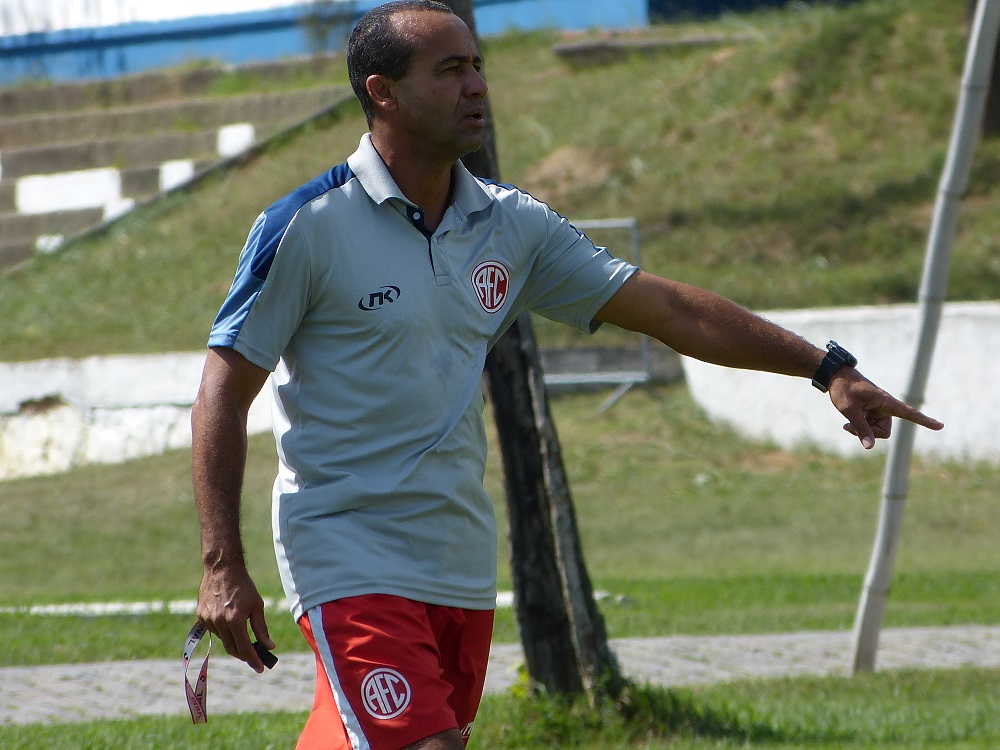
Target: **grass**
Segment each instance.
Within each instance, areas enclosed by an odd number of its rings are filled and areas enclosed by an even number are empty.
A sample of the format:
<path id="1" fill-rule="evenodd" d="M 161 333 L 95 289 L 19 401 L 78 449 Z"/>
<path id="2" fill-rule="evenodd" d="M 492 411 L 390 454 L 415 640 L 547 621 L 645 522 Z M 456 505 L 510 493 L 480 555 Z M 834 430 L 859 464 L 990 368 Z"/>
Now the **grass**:
<path id="1" fill-rule="evenodd" d="M 504 175 L 572 217 L 637 216 L 643 232 L 642 261 L 649 270 L 716 289 L 756 309 L 907 301 L 914 297 L 935 188 L 945 153 L 963 55 L 962 2 L 870 0 L 847 5 L 821 4 L 658 29 L 653 33 L 754 32 L 761 41 L 631 58 L 600 68 L 573 68 L 552 56 L 553 34 L 510 35 L 485 44 Z M 608 413 L 597 415 L 598 395 L 571 396 L 553 403 L 594 586 L 613 595 L 602 603 L 611 636 L 742 633 L 849 627 L 872 542 L 883 464 L 877 455 L 848 459 L 745 443 L 704 419 L 681 387 L 631 393 Z M 0 350 L 4 360 L 199 349 L 228 286 L 247 229 L 262 207 L 352 151 L 365 126 L 356 104 L 231 172 L 137 212 L 98 236 L 0 279 Z M 615 710 L 507 695 L 487 698 L 471 748 L 992 748 L 1000 746 L 999 671 L 965 669 L 840 678 L 761 681 L 666 691 L 636 687 Z M 5 522 L 0 527 L 0 604 L 193 598 L 201 575 L 187 451 L 2 485 Z M 886 625 L 1000 624 L 997 468 L 917 463 Z M 304 719 L 300 713 L 214 717 L 207 727 L 192 727 L 183 716 L 61 726 L 0 727 L 3 748 L 263 748 L 292 746 Z M 64 618 L 0 615 L 3 665 L 176 656 L 189 616 Z M 996 299 L 1000 290 L 999 141 L 980 144 L 956 240 L 949 296 L 956 299 Z M 269 540 L 267 499 L 275 461 L 270 437 L 252 439 L 244 522 L 250 567 L 265 595 L 280 595 Z M 283 650 L 302 649 L 302 640 L 289 617 L 271 614 L 272 633 Z M 512 613 L 498 615 L 497 640 L 516 640 Z M 260 85 L 236 76 L 221 84 L 220 95 Z M 486 480 L 493 497 L 503 497 L 495 455 Z M 542 343 L 560 343 L 563 335 L 541 326 Z M 505 545 L 501 544 L 501 587 L 509 586 Z"/>
<path id="2" fill-rule="evenodd" d="M 882 469 L 880 457 L 840 458 L 805 450 L 790 452 L 748 443 L 705 419 L 682 386 L 633 391 L 608 412 L 597 414 L 603 393 L 563 397 L 553 402 L 588 565 L 596 587 L 611 594 L 602 604 L 611 636 L 745 633 L 850 628 L 874 535 Z M 76 601 L 193 599 L 200 579 L 197 528 L 189 476 L 188 450 L 119 465 L 88 467 L 61 475 L 4 482 L 5 523 L 0 530 L 0 605 Z M 1000 624 L 1000 550 L 993 542 L 1000 515 L 995 499 L 996 467 L 916 463 L 887 625 Z M 141 617 L 30 617 L 0 614 L 0 637 L 20 645 L 0 656 L 4 665 L 88 661 L 106 653 L 111 658 L 173 657 L 191 617 L 160 614 Z M 249 566 L 264 596 L 281 596 L 270 542 L 269 495 L 276 460 L 270 435 L 252 439 L 243 520 Z M 300 650 L 305 644 L 288 615 L 275 611 L 268 620 L 281 649 Z M 502 500 L 497 507 L 500 542 L 500 586 L 510 588 Z M 498 457 L 491 454 L 486 481 L 493 498 L 503 498 Z M 518 639 L 511 611 L 498 613 L 497 641 Z"/>
<path id="3" fill-rule="evenodd" d="M 484 44 L 503 175 L 575 219 L 635 215 L 641 226 L 643 265 L 651 271 L 712 288 L 756 309 L 911 301 L 915 298 L 936 186 L 946 152 L 964 55 L 963 4 L 927 0 L 869 0 L 727 16 L 717 21 L 673 25 L 649 34 L 752 33 L 758 41 L 637 56 L 605 66 L 574 68 L 552 54 L 553 33 L 512 34 Z M 70 245 L 59 256 L 38 258 L 16 275 L 0 277 L 0 349 L 5 360 L 200 348 L 232 277 L 237 256 L 253 218 L 272 201 L 351 153 L 366 127 L 358 106 L 350 103 L 340 114 L 277 146 L 230 174 L 129 216 L 98 238 Z M 1000 138 L 979 144 L 956 238 L 949 293 L 952 299 L 997 299 L 1000 292 L 1000 217 L 994 209 L 1000 189 Z M 542 343 L 559 343 L 566 331 L 542 329 Z M 227 85 L 243 91 L 255 84 L 235 74 Z"/>
<path id="4" fill-rule="evenodd" d="M 597 707 L 546 697 L 489 696 L 484 699 L 469 749 L 576 748 L 583 750 L 695 750 L 749 748 L 830 750 L 848 748 L 889 750 L 994 748 L 1000 740 L 1000 671 L 967 669 L 936 672 L 899 672 L 852 678 L 804 678 L 737 682 L 718 686 L 665 689 L 637 686 L 629 689 L 617 704 Z M 306 717 L 299 713 L 229 715 L 212 717 L 207 725 L 193 727 L 185 716 L 97 722 L 81 725 L 20 726 L 0 727 L 0 745 L 9 750 L 24 750 L 37 747 L 131 750 L 168 748 L 261 750 L 292 746 Z"/>
<path id="5" fill-rule="evenodd" d="M 718 579 L 690 578 L 653 581 L 600 580 L 601 589 L 610 594 L 600 604 L 611 638 L 673 635 L 717 635 L 850 629 L 861 588 L 861 575 L 809 576 L 791 573 L 783 575 L 730 577 Z M 0 635 L 19 646 L 4 653 L 0 666 L 28 666 L 101 660 L 176 659 L 182 639 L 193 620 L 192 616 L 159 613 L 141 616 L 56 616 L 0 614 Z M 1000 587 L 1000 573 L 987 571 L 975 573 L 901 573 L 895 578 L 886 627 L 912 627 L 1000 623 L 1000 604 L 993 593 Z M 307 648 L 298 629 L 286 612 L 273 610 L 268 615 L 269 632 L 281 652 L 305 652 Z M 494 642 L 515 644 L 519 640 L 513 612 L 505 608 L 497 611 Z"/>
<path id="6" fill-rule="evenodd" d="M 997 672 L 969 670 L 950 673 L 916 672 L 860 678 L 791 679 L 742 682 L 720 686 L 665 690 L 638 688 L 627 693 L 617 711 L 596 712 L 579 705 L 568 707 L 554 700 L 488 702 L 478 725 L 477 747 L 652 748 L 841 748 L 990 747 L 1000 733 L 1000 723 L 994 713 L 998 697 L 988 694 L 999 678 Z"/>

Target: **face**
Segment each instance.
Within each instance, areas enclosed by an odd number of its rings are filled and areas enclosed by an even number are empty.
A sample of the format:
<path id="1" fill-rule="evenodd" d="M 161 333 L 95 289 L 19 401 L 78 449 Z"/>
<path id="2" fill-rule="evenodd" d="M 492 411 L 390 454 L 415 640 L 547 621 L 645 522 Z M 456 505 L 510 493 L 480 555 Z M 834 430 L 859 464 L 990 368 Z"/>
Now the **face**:
<path id="1" fill-rule="evenodd" d="M 385 116 L 395 135 L 405 137 L 427 154 L 452 161 L 480 148 L 485 124 L 485 96 L 488 88 L 481 74 L 481 60 L 471 32 L 462 20 L 455 15 L 426 11 L 400 13 L 394 20 L 400 32 L 416 37 L 419 42 L 407 75 L 398 81 L 384 82 L 394 93 Z"/>

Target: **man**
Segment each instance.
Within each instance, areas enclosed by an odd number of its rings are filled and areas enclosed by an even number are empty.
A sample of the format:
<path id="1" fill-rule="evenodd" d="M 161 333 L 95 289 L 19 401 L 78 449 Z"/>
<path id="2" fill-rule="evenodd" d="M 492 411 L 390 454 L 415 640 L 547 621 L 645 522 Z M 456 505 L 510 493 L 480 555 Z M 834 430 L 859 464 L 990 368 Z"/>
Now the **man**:
<path id="1" fill-rule="evenodd" d="M 481 146 L 487 90 L 472 33 L 446 6 L 427 0 L 407 0 L 373 9 L 360 20 L 349 41 L 348 69 L 371 129 L 350 159 L 275 203 L 257 219 L 247 240 L 232 289 L 217 319 L 193 416 L 195 491 L 201 525 L 204 571 L 197 614 L 231 654 L 263 671 L 246 626 L 270 649 L 262 601 L 244 565 L 238 520 L 249 405 L 271 374 L 280 467 L 273 494 L 276 555 L 291 609 L 317 657 L 317 700 L 298 747 L 457 750 L 467 741 L 483 689 L 495 600 L 496 535 L 492 506 L 482 487 L 485 447 L 481 374 L 487 350 L 522 311 L 528 308 L 588 331 L 606 322 L 654 336 L 684 354 L 723 365 L 817 378 L 866 448 L 888 435 L 894 414 L 937 430 L 943 425 L 896 400 L 863 378 L 839 348 L 828 353 L 709 292 L 647 274 L 599 249 L 549 208 L 518 190 L 477 180 L 457 160 Z"/>

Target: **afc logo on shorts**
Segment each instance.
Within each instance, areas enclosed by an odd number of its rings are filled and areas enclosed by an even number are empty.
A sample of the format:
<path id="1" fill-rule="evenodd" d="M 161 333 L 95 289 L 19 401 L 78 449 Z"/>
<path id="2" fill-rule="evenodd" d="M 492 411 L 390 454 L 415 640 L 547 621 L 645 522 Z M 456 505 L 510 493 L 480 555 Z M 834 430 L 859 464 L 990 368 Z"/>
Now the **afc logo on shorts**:
<path id="1" fill-rule="evenodd" d="M 397 717 L 408 707 L 411 697 L 411 690 L 407 681 L 398 671 L 387 668 L 379 668 L 369 673 L 362 682 L 361 691 L 363 703 L 368 713 L 375 719 L 386 720 Z"/>
<path id="2" fill-rule="evenodd" d="M 481 263 L 473 270 L 471 279 L 479 301 L 484 310 L 489 313 L 495 313 L 502 307 L 506 299 L 508 291 L 509 273 L 506 267 L 498 261 L 486 261 Z"/>

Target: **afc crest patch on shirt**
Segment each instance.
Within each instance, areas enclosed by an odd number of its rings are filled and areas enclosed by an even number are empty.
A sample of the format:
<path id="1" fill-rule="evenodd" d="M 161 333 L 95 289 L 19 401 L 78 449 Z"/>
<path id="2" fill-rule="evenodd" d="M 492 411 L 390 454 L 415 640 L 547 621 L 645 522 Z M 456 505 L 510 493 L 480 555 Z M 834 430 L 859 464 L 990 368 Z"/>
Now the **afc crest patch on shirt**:
<path id="1" fill-rule="evenodd" d="M 501 309 L 507 297 L 510 274 L 506 267 L 498 261 L 488 260 L 476 266 L 472 273 L 472 282 L 477 294 L 478 299 L 485 312 L 494 313 Z"/>

